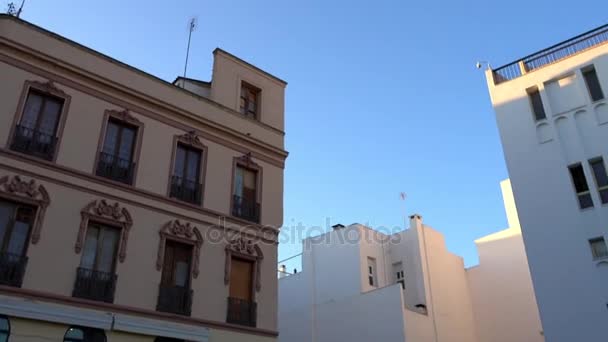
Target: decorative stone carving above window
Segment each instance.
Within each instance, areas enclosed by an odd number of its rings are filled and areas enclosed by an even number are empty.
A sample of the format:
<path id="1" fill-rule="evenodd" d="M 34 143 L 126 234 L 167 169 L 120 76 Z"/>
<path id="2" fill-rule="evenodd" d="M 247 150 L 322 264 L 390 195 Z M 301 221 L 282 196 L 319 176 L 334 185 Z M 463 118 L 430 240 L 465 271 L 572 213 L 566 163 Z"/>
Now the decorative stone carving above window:
<path id="1" fill-rule="evenodd" d="M 57 87 L 56 86 L 52 80 L 50 80 L 46 82 L 36 81 L 30 81 L 30 84 L 32 87 L 47 93 L 56 95 L 64 97 L 68 95 L 62 90 Z"/>
<path id="2" fill-rule="evenodd" d="M 182 143 L 187 145 L 201 149 L 205 149 L 205 146 L 201 141 L 199 137 L 197 136 L 196 131 L 193 130 L 181 135 L 177 135 L 177 140 Z"/>
<path id="3" fill-rule="evenodd" d="M 160 238 L 156 264 L 156 269 L 160 271 L 164 263 L 164 253 L 166 241 L 168 239 L 193 245 L 192 266 L 191 274 L 193 278 L 197 278 L 199 273 L 199 262 L 200 250 L 203 243 L 202 235 L 197 227 L 193 226 L 189 223 L 183 223 L 178 220 L 174 220 L 166 223 L 159 232 Z"/>
<path id="4" fill-rule="evenodd" d="M 105 200 L 95 200 L 90 203 L 81 210 L 81 222 L 75 247 L 75 251 L 78 255 L 80 253 L 84 244 L 84 240 L 89 221 L 93 221 L 121 228 L 121 236 L 118 249 L 118 258 L 120 262 L 124 262 L 126 255 L 126 251 L 129 233 L 131 227 L 133 223 L 132 218 L 129 212 L 126 208 L 120 206 L 119 203 L 110 204 Z"/>
<path id="5" fill-rule="evenodd" d="M 253 161 L 251 152 L 249 152 L 238 158 L 234 158 L 237 164 L 242 165 L 248 168 L 255 169 L 259 169 L 259 165 Z"/>
<path id="6" fill-rule="evenodd" d="M 12 200 L 36 206 L 38 207 L 35 220 L 31 234 L 31 243 L 36 244 L 40 238 L 42 223 L 47 208 L 50 203 L 50 199 L 47 191 L 44 186 L 31 179 L 27 181 L 23 179 L 20 176 L 17 175 L 13 176 L 4 176 L 0 178 L 0 196 Z"/>
<path id="7" fill-rule="evenodd" d="M 226 285 L 228 285 L 230 281 L 231 261 L 233 255 L 242 258 L 254 261 L 255 265 L 254 264 L 255 269 L 254 280 L 256 291 L 260 291 L 261 287 L 261 262 L 263 259 L 263 254 L 259 246 L 252 241 L 240 235 L 235 236 L 225 248 L 226 253 L 225 264 L 225 269 L 224 280 Z"/>
<path id="8" fill-rule="evenodd" d="M 121 111 L 115 110 L 109 110 L 105 111 L 111 116 L 122 121 L 138 126 L 141 124 L 141 121 L 136 118 L 137 117 L 132 116 L 129 110 L 125 109 Z"/>

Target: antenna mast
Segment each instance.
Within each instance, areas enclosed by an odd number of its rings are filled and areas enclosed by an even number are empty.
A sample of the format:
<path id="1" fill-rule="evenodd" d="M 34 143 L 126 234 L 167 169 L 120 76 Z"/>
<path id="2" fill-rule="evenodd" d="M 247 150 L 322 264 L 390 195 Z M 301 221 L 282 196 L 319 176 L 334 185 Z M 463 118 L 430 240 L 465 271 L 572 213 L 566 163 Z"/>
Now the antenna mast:
<path id="1" fill-rule="evenodd" d="M 184 71 L 184 76 L 182 77 L 186 78 L 187 72 L 188 60 L 190 47 L 192 32 L 196 29 L 197 23 L 197 21 L 195 17 L 194 17 L 190 19 L 189 24 L 189 33 L 187 49 L 185 62 Z"/>

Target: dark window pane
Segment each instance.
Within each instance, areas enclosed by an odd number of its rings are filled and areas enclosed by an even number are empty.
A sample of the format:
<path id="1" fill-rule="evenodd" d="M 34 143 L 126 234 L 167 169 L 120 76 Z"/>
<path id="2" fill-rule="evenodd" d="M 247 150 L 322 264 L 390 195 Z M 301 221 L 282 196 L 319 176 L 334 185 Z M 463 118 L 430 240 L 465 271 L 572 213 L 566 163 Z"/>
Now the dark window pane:
<path id="1" fill-rule="evenodd" d="M 13 204 L 5 202 L 0 202 L 0 247 L 4 245 L 5 234 L 9 231 L 9 226 L 12 220 L 12 218 L 15 208 Z"/>
<path id="2" fill-rule="evenodd" d="M 529 96 L 534 114 L 535 120 L 541 120 L 546 118 L 546 116 L 540 94 L 538 90 L 535 90 L 531 92 L 530 91 Z"/>
<path id="3" fill-rule="evenodd" d="M 106 133 L 104 141 L 103 152 L 112 155 L 114 155 L 118 141 L 119 127 L 116 123 L 110 121 L 107 126 Z"/>
<path id="4" fill-rule="evenodd" d="M 42 108 L 43 98 L 39 95 L 31 91 L 28 95 L 24 109 L 24 111 L 20 123 L 23 126 L 34 129 L 38 120 L 38 116 Z"/>
<path id="5" fill-rule="evenodd" d="M 608 175 L 607 175 L 603 159 L 599 159 L 595 160 L 590 162 L 590 163 L 592 167 L 594 174 L 598 187 L 602 188 L 600 187 L 608 186 Z"/>
<path id="6" fill-rule="evenodd" d="M 96 270 L 103 272 L 110 273 L 113 271 L 114 265 L 114 261 L 117 250 L 120 232 L 119 229 L 106 227 L 101 231 L 100 247 L 97 266 Z"/>
<path id="7" fill-rule="evenodd" d="M 191 149 L 188 152 L 188 161 L 185 178 L 191 181 L 197 182 L 199 177 L 200 162 L 201 158 L 200 151 L 196 151 Z"/>
<path id="8" fill-rule="evenodd" d="M 595 68 L 592 68 L 582 72 L 592 101 L 597 101 L 603 99 L 604 97 L 599 81 Z"/>
<path id="9" fill-rule="evenodd" d="M 600 196 L 602 204 L 604 204 L 608 203 L 608 189 L 605 189 L 600 191 Z"/>
<path id="10" fill-rule="evenodd" d="M 174 175 L 181 177 L 183 177 L 186 159 L 186 150 L 180 145 L 177 146 L 174 167 Z"/>
<path id="11" fill-rule="evenodd" d="M 40 131 L 46 134 L 52 135 L 55 133 L 62 106 L 61 102 L 55 99 L 51 99 L 47 98 L 45 102 L 44 111 L 39 121 L 39 131 Z"/>
<path id="12" fill-rule="evenodd" d="M 131 161 L 133 148 L 135 139 L 135 129 L 128 127 L 122 127 L 121 144 L 118 153 L 119 158 L 126 160 Z"/>
<path id="13" fill-rule="evenodd" d="M 583 169 L 582 165 L 577 165 L 569 167 L 571 175 L 577 193 L 585 192 L 589 190 L 588 186 Z"/>
<path id="14" fill-rule="evenodd" d="M 583 209 L 591 207 L 593 207 L 593 203 L 591 195 L 588 193 L 586 194 L 580 195 L 578 196 L 580 208 Z"/>

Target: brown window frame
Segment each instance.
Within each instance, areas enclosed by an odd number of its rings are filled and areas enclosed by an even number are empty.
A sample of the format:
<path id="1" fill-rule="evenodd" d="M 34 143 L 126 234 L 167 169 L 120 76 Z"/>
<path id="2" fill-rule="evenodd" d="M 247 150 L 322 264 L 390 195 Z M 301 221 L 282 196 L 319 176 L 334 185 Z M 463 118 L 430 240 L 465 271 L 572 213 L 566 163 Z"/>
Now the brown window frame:
<path id="1" fill-rule="evenodd" d="M 97 177 L 122 185 L 134 187 L 136 183 L 139 166 L 139 159 L 141 151 L 144 131 L 144 123 L 134 117 L 128 109 L 120 111 L 116 110 L 107 110 L 105 111 L 102 125 L 98 142 L 98 146 L 93 167 L 92 174 Z M 131 163 L 134 164 L 132 178 L 130 183 L 126 183 L 102 176 L 97 175 L 98 164 L 100 161 L 100 156 L 103 151 L 108 125 L 111 121 L 119 122 L 125 125 L 134 127 L 136 130 L 136 134 L 132 148 L 132 154 Z"/>
<path id="2" fill-rule="evenodd" d="M 103 224 L 115 227 L 120 230 L 120 236 L 117 249 L 118 251 L 117 259 L 121 263 L 125 262 L 128 243 L 128 238 L 133 222 L 130 212 L 124 207 L 121 207 L 119 203 L 109 204 L 105 199 L 92 201 L 81 210 L 81 221 L 74 249 L 76 254 L 80 254 L 84 248 L 86 235 L 89 225 L 89 221 L 97 222 Z"/>
<path id="3" fill-rule="evenodd" d="M 54 135 L 56 139 L 53 156 L 47 161 L 55 163 L 56 161 L 61 144 L 64 129 L 71 102 L 71 96 L 61 89 L 57 87 L 53 80 L 49 80 L 45 82 L 30 80 L 26 80 L 24 84 L 13 120 L 9 134 L 9 138 L 6 145 L 6 148 L 12 151 L 11 146 L 15 138 L 17 125 L 20 125 L 24 113 L 26 102 L 31 91 L 38 92 L 58 99 L 63 100 L 62 108 L 59 115 Z M 16 151 L 13 152 L 18 153 L 35 158 L 46 159 L 29 154 Z"/>
<path id="4" fill-rule="evenodd" d="M 28 244 L 36 244 L 40 241 L 42 225 L 46 211 L 51 201 L 48 193 L 46 189 L 42 184 L 38 184 L 34 179 L 27 180 L 17 175 L 12 176 L 7 175 L 0 177 L 0 197 L 1 199 L 37 208 L 34 217 L 34 221 L 30 230 Z"/>
<path id="5" fill-rule="evenodd" d="M 251 223 L 251 221 L 233 215 L 234 199 L 236 188 L 236 176 L 237 168 L 240 167 L 256 172 L 256 193 L 255 198 L 256 202 L 259 206 L 259 220 L 258 224 L 261 224 L 263 217 L 262 195 L 263 177 L 263 168 L 258 164 L 253 161 L 251 153 L 250 152 L 240 157 L 234 157 L 233 162 L 231 186 L 230 197 L 230 216 L 237 219 L 246 221 Z"/>
<path id="6" fill-rule="evenodd" d="M 206 171 L 208 151 L 208 147 L 204 144 L 202 142 L 194 130 L 193 130 L 181 135 L 175 135 L 173 139 L 173 145 L 167 183 L 167 197 L 180 201 L 182 203 L 194 205 L 198 207 L 202 207 L 205 199 L 204 193 L 205 187 Z M 199 169 L 198 182 L 200 186 L 200 197 L 201 195 L 200 203 L 191 203 L 171 196 L 172 179 L 174 175 L 174 171 L 177 154 L 177 150 L 180 144 L 188 148 L 200 151 L 201 155 Z"/>
<path id="7" fill-rule="evenodd" d="M 231 267 L 232 258 L 234 257 L 254 262 L 252 281 L 252 301 L 255 301 L 255 294 L 261 290 L 261 264 L 264 258 L 261 248 L 251 240 L 238 235 L 231 239 L 225 248 L 225 259 L 224 282 L 227 287 L 230 283 Z"/>
<path id="8" fill-rule="evenodd" d="M 180 243 L 192 245 L 192 252 L 190 276 L 191 279 L 195 279 L 199 276 L 200 252 L 203 242 L 203 237 L 198 228 L 188 223 L 183 223 L 178 220 L 173 220 L 166 223 L 159 232 L 159 243 L 157 255 L 156 266 L 157 271 L 162 271 L 164 265 L 164 261 L 166 241 L 170 240 Z"/>
<path id="9" fill-rule="evenodd" d="M 241 80 L 239 89 L 238 106 L 238 112 L 245 117 L 252 120 L 261 121 L 261 111 L 262 89 L 254 85 L 247 81 Z M 254 93 L 256 101 L 255 102 L 255 113 L 251 114 L 248 109 L 249 100 L 244 96 L 243 91 L 244 88 Z M 245 102 L 245 112 L 243 112 L 243 108 L 240 103 L 243 99 Z"/>

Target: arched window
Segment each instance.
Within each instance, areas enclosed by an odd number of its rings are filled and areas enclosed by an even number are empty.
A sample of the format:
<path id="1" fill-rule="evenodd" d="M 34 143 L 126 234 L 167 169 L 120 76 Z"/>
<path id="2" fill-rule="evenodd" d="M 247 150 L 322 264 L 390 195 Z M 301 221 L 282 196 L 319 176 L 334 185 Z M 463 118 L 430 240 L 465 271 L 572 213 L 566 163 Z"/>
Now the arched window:
<path id="1" fill-rule="evenodd" d="M 64 337 L 64 342 L 106 342 L 106 337 L 104 331 L 99 329 L 83 327 L 73 327 L 68 328 Z"/>
<path id="2" fill-rule="evenodd" d="M 5 316 L 0 316 L 0 342 L 7 342 L 10 335 L 10 323 L 7 317 Z"/>

